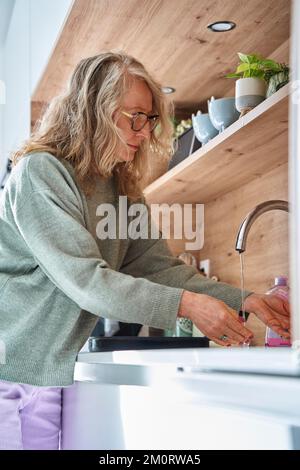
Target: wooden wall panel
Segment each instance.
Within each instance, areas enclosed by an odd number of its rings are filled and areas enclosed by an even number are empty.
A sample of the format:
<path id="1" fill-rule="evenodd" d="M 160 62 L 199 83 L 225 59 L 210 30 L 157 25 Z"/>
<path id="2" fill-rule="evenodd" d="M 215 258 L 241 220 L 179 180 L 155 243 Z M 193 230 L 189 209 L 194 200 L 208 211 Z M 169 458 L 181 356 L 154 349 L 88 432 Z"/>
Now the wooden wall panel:
<path id="1" fill-rule="evenodd" d="M 287 163 L 272 171 L 237 190 L 227 194 L 223 197 L 205 205 L 205 235 L 204 246 L 200 254 L 201 259 L 211 258 L 212 273 L 218 276 L 221 280 L 239 286 L 240 282 L 239 257 L 235 250 L 236 235 L 240 224 L 248 212 L 259 203 L 272 199 L 282 199 L 287 200 Z M 263 292 L 271 285 L 274 275 L 287 274 L 288 266 L 287 260 L 288 256 L 288 213 L 279 211 L 273 211 L 264 214 L 254 223 L 249 233 L 247 248 L 244 256 L 246 269 L 245 276 L 247 288 Z"/>
<path id="2" fill-rule="evenodd" d="M 238 189 L 210 203 L 205 205 L 205 232 L 204 247 L 198 254 L 198 259 L 211 259 L 211 275 L 216 275 L 222 281 L 240 287 L 240 265 L 239 256 L 235 249 L 236 237 L 240 224 L 248 212 L 261 202 L 272 199 L 288 200 L 288 173 L 287 164 L 283 164 L 265 175 Z M 244 255 L 245 273 L 245 288 L 263 294 L 273 283 L 274 275 L 288 275 L 288 213 L 279 211 L 273 211 L 265 214 L 255 221 L 248 236 L 247 249 Z M 248 324 L 255 334 L 253 345 L 264 345 L 265 326 L 255 316 L 250 316 Z M 169 244 L 175 255 L 183 246 L 174 240 Z M 266 154 L 261 158 L 267 158 Z"/>
<path id="3" fill-rule="evenodd" d="M 38 120 L 41 119 L 48 105 L 46 102 L 35 101 L 31 101 L 31 132 L 33 131 Z"/>
<path id="4" fill-rule="evenodd" d="M 121 49 L 141 60 L 162 84 L 175 87 L 176 92 L 173 96 L 178 115 L 188 116 L 197 109 L 206 110 L 206 100 L 212 95 L 220 97 L 234 91 L 234 80 L 226 80 L 225 74 L 235 69 L 238 60 L 237 51 L 246 53 L 257 52 L 267 57 L 289 38 L 290 10 L 291 0 L 250 0 L 216 0 L 212 1 L 198 0 L 75 0 L 43 74 L 33 96 L 33 100 L 49 102 L 51 98 L 62 91 L 73 69 L 80 59 L 106 50 Z M 212 32 L 206 27 L 210 23 L 225 18 L 236 22 L 237 27 L 233 30 L 222 34 Z"/>

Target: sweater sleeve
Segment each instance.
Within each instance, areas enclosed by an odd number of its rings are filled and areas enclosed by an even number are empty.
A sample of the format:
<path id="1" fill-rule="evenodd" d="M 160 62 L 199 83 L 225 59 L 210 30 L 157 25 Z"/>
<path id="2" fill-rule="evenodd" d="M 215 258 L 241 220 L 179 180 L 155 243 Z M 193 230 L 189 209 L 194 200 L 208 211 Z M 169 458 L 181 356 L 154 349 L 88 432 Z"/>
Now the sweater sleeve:
<path id="1" fill-rule="evenodd" d="M 14 220 L 17 228 L 41 269 L 56 286 L 83 309 L 96 315 L 126 322 L 135 322 L 160 328 L 170 328 L 174 327 L 183 290 L 113 270 L 103 258 L 95 240 L 86 228 L 80 201 L 75 186 L 73 187 L 67 170 L 63 172 L 61 163 L 42 158 L 43 163 L 37 163 L 36 159 L 22 164 L 24 168 L 20 179 L 22 183 L 20 190 L 13 193 L 11 204 Z"/>
<path id="2" fill-rule="evenodd" d="M 132 240 L 121 270 L 121 272 L 135 276 L 141 276 L 153 282 L 162 284 L 167 286 L 179 288 L 194 292 L 208 295 L 220 300 L 224 301 L 227 305 L 235 310 L 239 311 L 241 307 L 241 290 L 228 284 L 211 280 L 200 274 L 196 268 L 187 265 L 181 260 L 171 254 L 166 241 L 162 237 L 161 231 L 158 239 L 141 239 Z M 151 218 L 149 214 L 147 219 L 149 234 L 151 231 Z M 245 296 L 249 296 L 251 292 L 246 291 Z M 142 220 L 146 221 L 146 216 Z M 150 211 L 148 207 L 148 215 Z"/>

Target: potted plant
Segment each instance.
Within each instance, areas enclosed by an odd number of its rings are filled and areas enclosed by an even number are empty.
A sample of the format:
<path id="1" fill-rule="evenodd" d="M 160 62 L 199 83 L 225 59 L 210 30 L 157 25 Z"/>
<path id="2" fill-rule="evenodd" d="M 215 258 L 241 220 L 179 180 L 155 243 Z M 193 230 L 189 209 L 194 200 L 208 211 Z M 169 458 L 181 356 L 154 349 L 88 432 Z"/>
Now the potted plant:
<path id="1" fill-rule="evenodd" d="M 269 65 L 265 73 L 265 79 L 268 84 L 267 92 L 266 93 L 266 97 L 270 96 L 277 91 L 283 86 L 289 82 L 289 67 L 284 63 L 279 63 L 269 59 Z"/>
<path id="2" fill-rule="evenodd" d="M 235 72 L 226 75 L 226 78 L 238 78 L 236 85 L 236 92 L 235 96 L 236 102 L 236 108 L 241 112 L 241 116 L 256 106 L 271 94 L 288 81 L 288 72 L 289 70 L 287 65 L 278 63 L 271 59 L 266 59 L 258 55 L 253 54 L 249 55 L 241 53 L 238 53 L 240 61 Z"/>
<path id="3" fill-rule="evenodd" d="M 178 138 L 189 129 L 192 127 L 192 120 L 190 119 L 182 120 L 180 121 L 174 117 L 173 120 L 174 134 L 174 138 Z"/>

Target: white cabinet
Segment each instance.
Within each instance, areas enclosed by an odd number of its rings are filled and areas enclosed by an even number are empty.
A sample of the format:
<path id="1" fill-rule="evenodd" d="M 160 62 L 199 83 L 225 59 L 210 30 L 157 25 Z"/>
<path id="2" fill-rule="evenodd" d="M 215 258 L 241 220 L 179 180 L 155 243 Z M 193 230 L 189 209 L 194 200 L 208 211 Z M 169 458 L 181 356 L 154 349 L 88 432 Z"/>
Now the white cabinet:
<path id="1" fill-rule="evenodd" d="M 300 365 L 290 357 L 290 351 L 269 351 L 264 349 L 234 350 L 210 350 L 202 349 L 139 351 L 121 351 L 110 353 L 81 353 L 76 364 L 74 385 L 63 390 L 63 403 L 62 448 L 67 449 L 263 449 L 300 449 Z M 261 374 L 267 370 L 272 371 L 269 375 Z"/>

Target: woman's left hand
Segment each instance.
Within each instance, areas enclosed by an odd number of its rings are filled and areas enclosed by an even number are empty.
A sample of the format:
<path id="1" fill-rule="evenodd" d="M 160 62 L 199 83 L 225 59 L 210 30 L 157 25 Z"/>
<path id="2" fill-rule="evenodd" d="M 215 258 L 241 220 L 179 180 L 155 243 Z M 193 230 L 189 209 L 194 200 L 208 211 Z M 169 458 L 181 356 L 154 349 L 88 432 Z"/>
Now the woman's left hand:
<path id="1" fill-rule="evenodd" d="M 286 339 L 290 339 L 290 309 L 289 302 L 275 295 L 269 294 L 250 294 L 245 300 L 244 306 L 246 311 L 253 313 L 264 323 L 268 326 L 275 332 Z"/>

